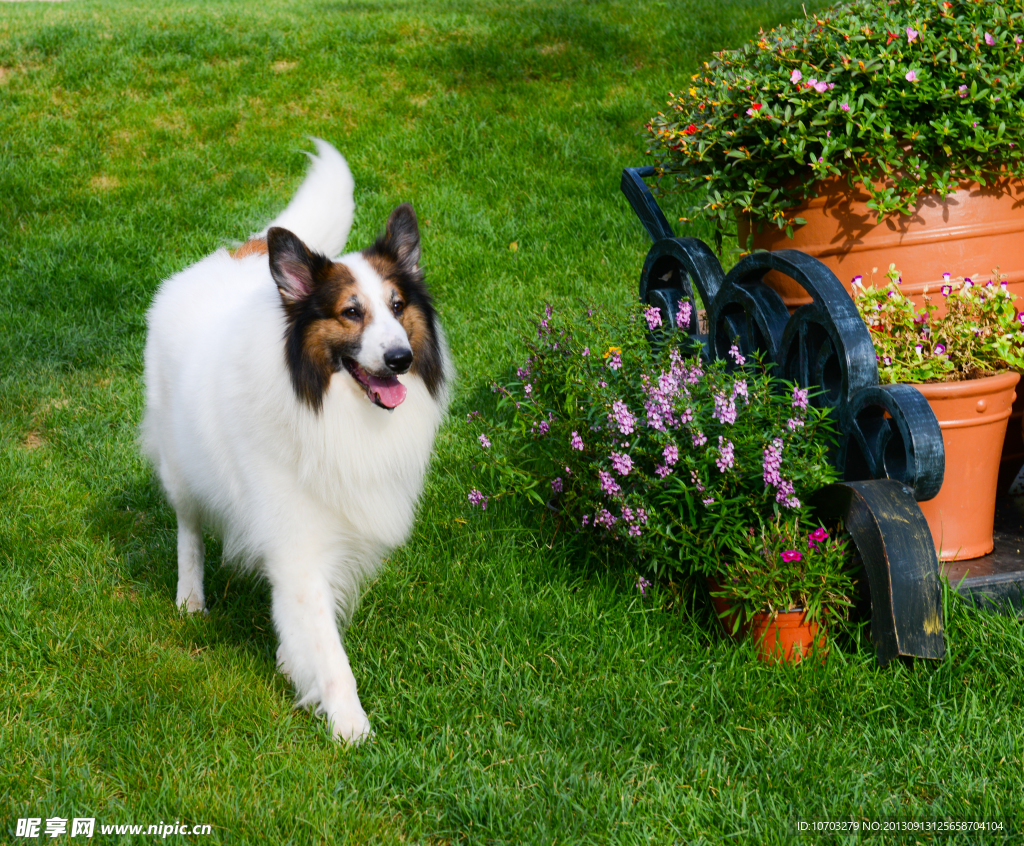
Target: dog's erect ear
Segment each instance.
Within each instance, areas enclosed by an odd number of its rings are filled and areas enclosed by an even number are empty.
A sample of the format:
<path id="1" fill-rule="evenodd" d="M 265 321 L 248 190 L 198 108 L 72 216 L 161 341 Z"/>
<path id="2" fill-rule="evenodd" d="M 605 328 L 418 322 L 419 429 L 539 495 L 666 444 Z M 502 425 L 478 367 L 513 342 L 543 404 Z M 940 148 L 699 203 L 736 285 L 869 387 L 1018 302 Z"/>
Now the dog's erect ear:
<path id="1" fill-rule="evenodd" d="M 411 205 L 407 203 L 403 203 L 394 209 L 387 222 L 384 240 L 384 247 L 397 263 L 406 269 L 411 271 L 417 268 L 420 258 L 420 237 L 416 215 Z"/>
<path id="2" fill-rule="evenodd" d="M 328 261 L 324 257 L 310 251 L 302 241 L 291 231 L 278 227 L 271 227 L 266 235 L 270 270 L 273 278 L 285 303 L 293 303 L 305 298 L 312 292 L 316 275 L 322 264 Z"/>

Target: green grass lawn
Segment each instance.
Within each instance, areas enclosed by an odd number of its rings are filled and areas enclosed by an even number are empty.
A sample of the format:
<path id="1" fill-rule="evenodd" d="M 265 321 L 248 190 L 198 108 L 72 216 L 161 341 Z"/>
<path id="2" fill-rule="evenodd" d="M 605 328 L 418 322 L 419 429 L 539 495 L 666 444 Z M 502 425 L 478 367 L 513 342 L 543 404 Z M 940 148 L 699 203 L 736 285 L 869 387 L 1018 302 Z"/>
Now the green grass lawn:
<path id="1" fill-rule="evenodd" d="M 574 542 L 505 507 L 471 513 L 465 500 L 474 448 L 465 419 L 517 355 L 519 334 L 546 301 L 562 307 L 582 298 L 623 305 L 632 300 L 648 240 L 617 189 L 621 169 L 644 161 L 640 127 L 707 55 L 801 12 L 800 0 L 536 2 L 106 2 L 75 0 L 64 3 L 0 3 L 0 825 L 0 842 L 16 842 L 17 818 L 94 817 L 98 824 L 212 824 L 212 836 L 170 836 L 166 842 L 195 843 L 1014 843 L 1024 836 L 1024 635 L 1016 620 L 972 613 L 947 596 L 945 662 L 878 669 L 863 627 L 840 637 L 824 666 L 769 668 L 716 634 L 707 610 L 664 585 L 642 599 L 631 561 L 587 559 Z M 145 307 L 161 278 L 258 228 L 287 201 L 304 173 L 308 134 L 330 139 L 349 158 L 357 183 L 356 247 L 368 242 L 398 202 L 412 201 L 422 221 L 425 263 L 460 374 L 450 422 L 441 433 L 415 534 L 368 590 L 346 642 L 376 738 L 355 750 L 332 744 L 322 721 L 291 709 L 292 691 L 276 670 L 267 589 L 216 564 L 220 546 L 208 541 L 209 616 L 187 618 L 174 610 L 175 520 L 136 449 Z M 887 824 L 1002 822 L 1003 832 L 798 833 L 800 822 L 840 821 Z"/>

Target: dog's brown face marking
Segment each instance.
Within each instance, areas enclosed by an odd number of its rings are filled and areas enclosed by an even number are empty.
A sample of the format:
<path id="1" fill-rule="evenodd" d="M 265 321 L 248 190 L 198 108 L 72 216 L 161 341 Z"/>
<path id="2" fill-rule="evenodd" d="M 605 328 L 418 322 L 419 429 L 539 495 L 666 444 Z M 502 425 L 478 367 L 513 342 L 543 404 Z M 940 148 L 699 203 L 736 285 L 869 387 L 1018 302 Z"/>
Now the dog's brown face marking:
<path id="1" fill-rule="evenodd" d="M 374 322 L 379 293 L 374 293 L 372 300 L 361 288 L 349 267 L 308 250 L 292 232 L 275 227 L 268 231 L 266 241 L 271 271 L 280 293 L 288 324 L 286 332 L 286 359 L 296 394 L 314 410 L 319 410 L 333 373 L 356 362 L 363 343 L 363 331 Z M 432 396 L 438 397 L 444 384 L 439 332 L 432 302 L 419 267 L 419 236 L 414 212 L 409 205 L 398 206 L 389 218 L 386 232 L 361 255 L 380 279 L 384 303 L 404 331 L 413 356 L 411 364 L 399 364 L 423 380 Z M 364 385 L 365 376 L 353 374 Z"/>

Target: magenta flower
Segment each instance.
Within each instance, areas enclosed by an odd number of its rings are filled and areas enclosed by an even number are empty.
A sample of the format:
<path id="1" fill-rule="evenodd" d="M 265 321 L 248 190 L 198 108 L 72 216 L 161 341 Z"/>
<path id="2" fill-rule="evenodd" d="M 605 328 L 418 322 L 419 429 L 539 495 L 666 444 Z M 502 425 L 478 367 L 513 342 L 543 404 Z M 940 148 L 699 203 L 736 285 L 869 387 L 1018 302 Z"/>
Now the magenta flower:
<path id="1" fill-rule="evenodd" d="M 793 408 L 801 410 L 806 410 L 809 403 L 809 389 L 800 389 L 798 386 L 794 385 L 793 390 L 792 402 L 791 404 Z"/>
<path id="2" fill-rule="evenodd" d="M 946 346 L 938 342 L 933 348 L 936 355 L 941 355 L 945 354 L 946 350 Z"/>
<path id="3" fill-rule="evenodd" d="M 906 80 L 910 82 L 914 82 L 919 81 L 915 71 L 911 70 L 905 76 Z"/>
<path id="4" fill-rule="evenodd" d="M 851 282 L 852 286 L 862 286 L 863 275 L 859 275 L 854 276 Z"/>
<path id="5" fill-rule="evenodd" d="M 734 342 L 727 353 L 737 365 L 742 366 L 745 362 L 745 357 L 740 352 L 738 347 Z"/>
<path id="6" fill-rule="evenodd" d="M 968 96 L 968 85 L 962 85 L 958 87 L 959 97 L 964 98 Z"/>
<path id="7" fill-rule="evenodd" d="M 1021 325 L 1021 330 L 1024 331 L 1024 311 L 1017 313 L 1016 318 L 1017 322 Z"/>
<path id="8" fill-rule="evenodd" d="M 707 442 L 707 437 L 701 431 L 697 430 L 692 435 L 693 445 L 697 447 L 705 445 Z"/>
<path id="9" fill-rule="evenodd" d="M 943 297 L 947 297 L 951 295 L 952 291 L 952 286 L 948 284 L 944 284 L 940 289 L 940 291 Z"/>
<path id="10" fill-rule="evenodd" d="M 478 435 L 478 439 L 482 447 L 486 449 L 490 447 L 491 443 L 485 434 Z"/>
<path id="11" fill-rule="evenodd" d="M 472 506 L 479 506 L 482 510 L 486 510 L 489 497 L 484 496 L 478 489 L 471 489 L 468 495 L 468 500 Z"/>
<path id="12" fill-rule="evenodd" d="M 913 43 L 916 38 L 918 37 L 919 33 L 915 30 L 908 26 L 906 28 L 906 32 L 908 43 Z"/>
<path id="13" fill-rule="evenodd" d="M 673 443 L 664 448 L 663 455 L 666 465 L 670 467 L 677 463 L 678 459 L 678 449 Z"/>
<path id="14" fill-rule="evenodd" d="M 822 527 L 821 526 L 808 536 L 808 547 L 816 547 L 817 543 L 821 543 L 828 539 L 829 535 L 827 531 Z"/>
<path id="15" fill-rule="evenodd" d="M 646 589 L 650 586 L 650 582 L 641 576 L 637 578 L 636 585 L 637 588 L 643 597 L 646 597 Z M 637 528 L 637 534 L 639 534 L 639 527 L 630 527 L 630 534 L 632 534 L 633 528 Z"/>
<path id="16" fill-rule="evenodd" d="M 796 550 L 787 550 L 780 554 L 783 561 L 788 563 L 791 562 L 799 562 L 802 558 L 802 553 Z"/>
<path id="17" fill-rule="evenodd" d="M 844 104 L 840 104 L 839 108 L 845 112 L 849 112 L 851 109 L 850 105 L 846 103 L 842 103 Z"/>
<path id="18" fill-rule="evenodd" d="M 620 369 L 622 365 L 621 357 L 619 351 L 615 350 L 610 356 L 608 362 L 608 366 L 612 369 L 616 371 Z"/>
<path id="19" fill-rule="evenodd" d="M 570 444 L 571 448 L 575 450 L 581 451 L 585 448 L 583 442 L 577 431 L 573 431 L 571 435 Z"/>
<path id="20" fill-rule="evenodd" d="M 800 70 L 793 70 L 790 79 L 791 83 L 799 83 L 802 78 L 802 74 Z"/>
<path id="21" fill-rule="evenodd" d="M 991 46 L 995 44 L 995 39 L 991 33 L 984 33 L 984 40 L 987 45 Z"/>
<path id="22" fill-rule="evenodd" d="M 557 477 L 550 482 L 551 486 L 554 493 L 561 493 L 563 490 L 563 482 L 561 477 Z"/>

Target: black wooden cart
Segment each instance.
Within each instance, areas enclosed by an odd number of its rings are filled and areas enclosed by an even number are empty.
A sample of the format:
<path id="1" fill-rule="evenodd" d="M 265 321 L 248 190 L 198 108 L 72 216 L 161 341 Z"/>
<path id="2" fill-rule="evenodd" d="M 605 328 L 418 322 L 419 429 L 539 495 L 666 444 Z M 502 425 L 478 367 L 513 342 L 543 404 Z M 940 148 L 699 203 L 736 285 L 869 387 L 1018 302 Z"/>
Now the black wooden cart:
<path id="1" fill-rule="evenodd" d="M 900 656 L 939 659 L 944 656 L 940 568 L 929 528 L 917 503 L 936 496 L 943 481 L 944 457 L 940 427 L 926 400 L 914 387 L 879 384 L 874 346 L 850 296 L 833 273 L 818 260 L 796 250 L 754 253 L 743 258 L 727 275 L 711 249 L 697 238 L 676 237 L 644 181 L 657 173 L 653 166 L 624 170 L 621 188 L 653 241 L 642 268 L 639 293 L 641 301 L 661 309 L 664 323 L 671 325 L 682 301 L 689 301 L 696 315 L 695 292 L 706 311 L 706 332 L 701 332 L 695 317 L 686 330 L 711 358 L 723 357 L 735 341 L 744 355 L 757 351 L 779 368 L 780 375 L 803 386 L 820 389 L 813 403 L 832 412 L 842 439 L 836 461 L 844 480 L 819 491 L 814 504 L 822 517 L 842 518 L 863 561 L 870 590 L 872 639 L 880 665 Z M 813 300 L 790 314 L 779 295 L 761 280 L 772 269 L 797 281 Z"/>

